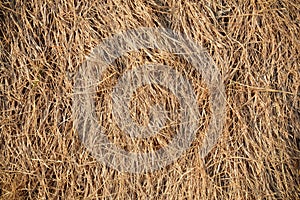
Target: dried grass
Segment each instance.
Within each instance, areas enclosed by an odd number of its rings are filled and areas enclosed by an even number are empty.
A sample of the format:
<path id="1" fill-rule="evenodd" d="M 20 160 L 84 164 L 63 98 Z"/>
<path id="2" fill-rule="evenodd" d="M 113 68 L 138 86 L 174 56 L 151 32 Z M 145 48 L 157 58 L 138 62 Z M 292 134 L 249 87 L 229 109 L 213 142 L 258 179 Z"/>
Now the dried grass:
<path id="1" fill-rule="evenodd" d="M 110 1 L 104 2 L 90 1 L 80 2 L 61 0 L 44 2 L 35 0 L 21 1 L 0 1 L 0 172 L 0 199 L 100 199 L 105 198 L 130 199 L 300 199 L 300 97 L 300 2 L 296 0 L 266 1 L 184 1 L 180 0 L 163 2 L 158 0 Z M 219 142 L 205 159 L 201 159 L 198 152 L 201 141 L 201 133 L 189 150 L 171 165 L 154 173 L 138 174 L 120 173 L 103 165 L 93 158 L 80 142 L 77 132 L 73 128 L 72 109 L 72 94 L 75 74 L 88 53 L 105 38 L 124 30 L 140 27 L 166 27 L 187 34 L 199 44 L 206 48 L 219 68 L 225 81 L 227 99 L 226 122 Z M 161 61 L 185 70 L 186 64 L 180 64 L 178 59 L 166 52 L 152 52 L 153 57 L 148 62 Z M 139 52 L 122 59 L 119 63 L 145 62 L 145 53 Z M 199 99 L 205 105 L 206 100 L 205 85 L 201 83 L 195 83 L 204 96 Z M 151 92 L 149 88 L 144 88 L 142 96 Z M 99 98 L 105 99 L 104 92 Z M 106 107 L 100 104 L 99 110 Z M 142 104 L 137 98 L 137 105 Z M 108 75 L 115 72 L 111 70 Z"/>

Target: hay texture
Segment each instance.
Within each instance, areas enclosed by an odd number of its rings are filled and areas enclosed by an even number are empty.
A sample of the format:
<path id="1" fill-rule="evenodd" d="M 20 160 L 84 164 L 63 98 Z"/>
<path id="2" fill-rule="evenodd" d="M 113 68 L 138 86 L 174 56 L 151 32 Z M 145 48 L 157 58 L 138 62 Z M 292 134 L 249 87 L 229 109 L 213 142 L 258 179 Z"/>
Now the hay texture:
<path id="1" fill-rule="evenodd" d="M 264 1 L 241 1 L 210 1 L 206 0 L 196 1 L 184 0 L 82 1 L 53 0 L 47 1 L 29 0 L 23 1 L 15 0 L 9 1 L 5 0 L 0 2 L 0 199 L 258 199 L 300 199 L 300 12 L 300 2 L 296 0 Z M 128 151 L 139 152 L 150 152 L 168 144 L 169 139 L 174 137 L 179 120 L 177 114 L 180 107 L 178 99 L 168 90 L 158 85 L 147 85 L 139 88 L 130 101 L 130 116 L 140 124 L 149 123 L 149 107 L 159 102 L 164 102 L 165 107 L 169 112 L 167 125 L 159 134 L 147 139 L 132 139 L 121 131 L 111 117 L 111 92 L 113 86 L 126 70 L 147 64 L 164 64 L 179 72 L 190 80 L 196 94 L 201 116 L 196 137 L 189 149 L 171 164 L 154 172 L 140 173 L 120 172 L 100 162 L 93 155 L 83 143 L 78 130 L 74 128 L 73 107 L 74 86 L 76 74 L 91 51 L 106 39 L 125 30 L 142 28 L 166 28 L 184 34 L 206 50 L 217 67 L 224 83 L 226 108 L 224 112 L 224 125 L 217 142 L 206 156 L 202 158 L 199 152 L 212 114 L 209 102 L 210 92 L 201 75 L 195 72 L 192 66 L 180 56 L 164 51 L 145 49 L 129 53 L 117 59 L 105 72 L 97 87 L 95 98 L 96 117 L 100 125 L 105 127 L 107 136 L 111 142 Z"/>

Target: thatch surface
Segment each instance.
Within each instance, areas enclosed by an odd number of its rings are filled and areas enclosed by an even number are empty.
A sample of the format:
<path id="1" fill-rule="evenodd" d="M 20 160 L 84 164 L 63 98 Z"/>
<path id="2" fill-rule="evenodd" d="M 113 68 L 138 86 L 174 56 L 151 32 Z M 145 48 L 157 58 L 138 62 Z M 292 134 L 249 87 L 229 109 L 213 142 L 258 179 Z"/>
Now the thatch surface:
<path id="1" fill-rule="evenodd" d="M 21 1 L 0 1 L 0 199 L 94 199 L 99 198 L 138 199 L 300 199 L 300 57 L 300 2 L 296 0 L 266 1 L 170 1 L 166 2 L 153 0 L 115 1 L 99 2 L 90 1 L 82 2 L 61 0 L 44 2 L 35 0 Z M 201 159 L 198 151 L 201 144 L 201 131 L 191 148 L 173 164 L 154 173 L 140 174 L 120 173 L 99 163 L 81 144 L 76 131 L 73 127 L 72 110 L 72 94 L 75 74 L 89 52 L 104 39 L 121 31 L 140 27 L 165 27 L 186 34 L 200 45 L 206 48 L 221 72 L 226 89 L 226 123 L 218 143 L 205 159 Z M 147 61 L 164 62 L 177 67 L 179 60 L 165 52 L 152 52 L 154 58 Z M 145 60 L 145 52 L 136 52 L 118 62 L 139 64 Z M 207 94 L 203 90 L 200 100 L 205 105 Z M 150 93 L 151 88 L 144 88 L 140 96 Z M 202 88 L 206 86 L 196 82 L 196 87 Z M 136 105 L 143 104 L 137 98 Z M 104 92 L 99 98 L 106 99 Z M 130 143 L 128 148 L 136 148 Z M 113 131 L 113 126 L 111 134 L 120 134 Z"/>

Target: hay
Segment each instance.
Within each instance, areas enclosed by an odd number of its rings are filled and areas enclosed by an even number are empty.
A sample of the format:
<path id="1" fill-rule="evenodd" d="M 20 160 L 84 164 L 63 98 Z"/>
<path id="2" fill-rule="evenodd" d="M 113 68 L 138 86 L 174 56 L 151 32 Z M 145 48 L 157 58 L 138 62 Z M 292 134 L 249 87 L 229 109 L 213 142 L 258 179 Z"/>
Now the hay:
<path id="1" fill-rule="evenodd" d="M 93 199 L 97 198 L 142 199 L 300 199 L 300 187 L 300 144 L 300 60 L 299 56 L 300 42 L 300 1 L 217 1 L 144 1 L 138 0 L 127 2 L 117 0 L 104 3 L 89 1 L 78 3 L 63 0 L 42 2 L 34 0 L 21 2 L 22 1 L 1 1 L 0 6 L 0 156 L 0 199 Z M 186 62 L 168 52 L 152 51 L 133 52 L 119 59 L 106 73 L 109 78 L 98 86 L 97 105 L 98 118 L 107 119 L 101 113 L 109 112 L 109 94 L 112 85 L 121 73 L 124 65 L 129 64 L 133 66 L 148 63 L 164 63 L 189 76 L 197 93 L 199 106 L 205 113 L 195 140 L 189 149 L 174 163 L 152 173 L 134 174 L 118 172 L 98 162 L 82 144 L 77 132 L 73 127 L 72 102 L 74 79 L 78 70 L 91 50 L 107 38 L 123 31 L 141 27 L 164 27 L 186 34 L 200 45 L 206 48 L 222 75 L 226 89 L 226 121 L 218 143 L 203 160 L 199 152 L 210 116 L 207 87 L 199 75 L 195 74 Z M 165 136 L 147 141 L 131 141 L 118 131 L 114 124 L 110 124 L 103 120 L 108 130 L 108 136 L 125 149 L 149 151 L 167 143 L 168 138 L 173 137 L 171 126 L 166 132 Z M 141 112 L 138 107 L 148 106 L 159 98 L 148 94 L 157 94 L 170 104 L 170 109 L 176 112 L 178 108 L 176 98 L 166 90 L 161 90 L 156 87 L 140 88 L 139 94 L 133 98 L 132 114 L 147 122 L 147 114 Z M 176 115 L 170 118 L 176 120 Z"/>

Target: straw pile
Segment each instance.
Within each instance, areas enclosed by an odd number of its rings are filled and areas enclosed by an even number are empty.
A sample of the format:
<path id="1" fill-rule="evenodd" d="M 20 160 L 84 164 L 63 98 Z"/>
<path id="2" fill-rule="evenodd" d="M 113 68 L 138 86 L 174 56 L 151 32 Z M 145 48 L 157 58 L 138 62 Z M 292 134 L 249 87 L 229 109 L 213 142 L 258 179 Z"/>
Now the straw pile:
<path id="1" fill-rule="evenodd" d="M 0 180 L 0 199 L 7 199 L 170 199 L 300 199 L 300 194 L 300 51 L 300 2 L 296 0 L 264 1 L 211 1 L 207 0 L 197 1 L 181 0 L 171 1 L 150 0 L 81 2 L 64 0 L 46 1 L 31 0 L 25 1 L 9 1 L 5 0 L 0 2 Z M 201 140 L 210 117 L 206 86 L 201 82 L 201 78 L 189 71 L 188 64 L 167 52 L 146 51 L 134 52 L 116 62 L 116 67 L 106 71 L 107 77 L 121 72 L 120 67 L 126 64 L 137 65 L 147 62 L 165 63 L 185 72 L 192 79 L 199 96 L 199 106 L 206 114 L 196 138 L 189 150 L 171 165 L 152 173 L 134 174 L 118 172 L 98 162 L 82 144 L 73 126 L 72 109 L 72 95 L 75 75 L 88 53 L 104 39 L 122 31 L 140 27 L 165 27 L 185 34 L 207 50 L 222 75 L 226 89 L 226 122 L 217 144 L 203 160 L 199 154 Z M 134 97 L 132 110 L 139 110 L 139 106 L 146 106 L 156 99 L 148 97 L 156 93 L 164 97 L 164 101 L 171 102 L 175 111 L 177 106 L 176 99 L 168 92 L 156 88 L 145 87 Z M 108 112 L 107 97 L 116 76 L 99 85 L 97 112 Z M 130 142 L 119 133 L 116 127 L 111 126 L 108 135 L 126 149 L 137 151 L 150 143 Z M 148 120 L 147 114 L 136 111 L 141 123 Z M 171 134 L 161 139 L 160 145 L 166 143 Z"/>

